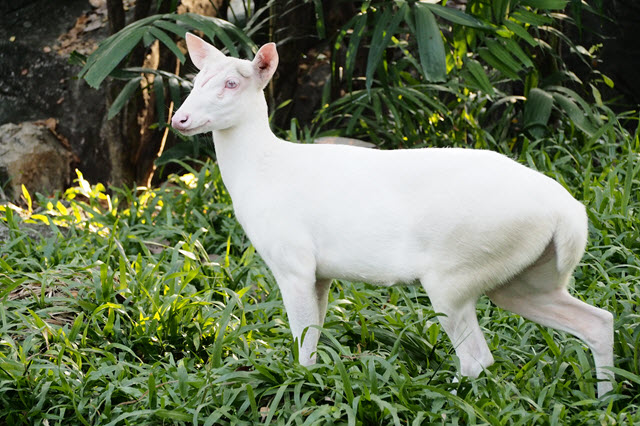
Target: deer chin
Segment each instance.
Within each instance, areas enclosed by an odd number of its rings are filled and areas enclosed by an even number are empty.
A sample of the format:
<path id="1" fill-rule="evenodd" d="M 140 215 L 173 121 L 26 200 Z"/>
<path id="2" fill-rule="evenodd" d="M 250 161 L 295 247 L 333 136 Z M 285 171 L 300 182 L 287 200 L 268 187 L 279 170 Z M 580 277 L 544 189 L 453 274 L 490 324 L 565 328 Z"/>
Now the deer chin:
<path id="1" fill-rule="evenodd" d="M 204 123 L 184 129 L 177 129 L 180 133 L 186 136 L 192 136 L 197 134 L 204 133 L 211 131 L 210 129 L 206 129 L 206 127 L 210 124 L 209 120 L 206 120 Z"/>

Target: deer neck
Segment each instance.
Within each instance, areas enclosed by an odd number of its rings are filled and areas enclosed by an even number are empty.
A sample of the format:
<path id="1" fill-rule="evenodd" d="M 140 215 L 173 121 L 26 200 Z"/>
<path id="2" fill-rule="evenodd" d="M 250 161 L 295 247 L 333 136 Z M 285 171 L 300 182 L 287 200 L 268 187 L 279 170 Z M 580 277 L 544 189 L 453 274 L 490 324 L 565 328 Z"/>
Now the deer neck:
<path id="1" fill-rule="evenodd" d="M 248 187 L 255 183 L 256 174 L 263 170 L 266 158 L 272 154 L 279 141 L 270 128 L 266 111 L 264 113 L 247 120 L 240 124 L 227 129 L 213 131 L 213 137 L 217 161 L 224 182 L 233 200 Z"/>

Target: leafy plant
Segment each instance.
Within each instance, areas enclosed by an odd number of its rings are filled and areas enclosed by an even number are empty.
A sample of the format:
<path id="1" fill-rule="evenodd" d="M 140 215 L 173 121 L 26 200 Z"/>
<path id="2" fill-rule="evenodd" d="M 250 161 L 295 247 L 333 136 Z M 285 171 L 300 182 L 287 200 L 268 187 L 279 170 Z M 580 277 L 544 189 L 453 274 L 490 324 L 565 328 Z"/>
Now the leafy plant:
<path id="1" fill-rule="evenodd" d="M 588 146 L 573 142 L 583 133 L 567 124 L 553 138 L 525 139 L 518 160 L 558 180 L 586 204 L 590 221 L 589 246 L 570 289 L 586 301 L 614 312 L 617 385 L 612 396 L 597 401 L 590 350 L 575 338 L 539 326 L 492 306 L 486 297 L 478 302 L 478 318 L 497 363 L 476 379 L 452 382 L 457 361 L 425 293 L 418 287 L 385 288 L 334 281 L 316 366 L 306 369 L 294 363 L 295 351 L 276 283 L 235 220 L 229 199 L 214 163 L 181 164 L 188 172 L 173 176 L 159 188 L 113 188 L 110 196 L 101 184 L 92 185 L 79 174 L 75 185 L 56 199 L 25 193 L 30 205 L 0 207 L 0 226 L 9 229 L 10 239 L 0 243 L 0 424 L 119 424 L 172 423 L 215 424 L 366 424 L 479 423 L 634 424 L 640 422 L 640 329 L 640 265 L 639 134 L 630 135 L 619 122 L 630 116 L 611 117 L 598 142 Z"/>
<path id="2" fill-rule="evenodd" d="M 180 77 L 164 71 L 147 68 L 134 67 L 119 69 L 118 64 L 141 42 L 147 47 L 157 40 L 168 48 L 180 62 L 184 63 L 186 59 L 173 37 L 176 35 L 183 38 L 188 30 L 202 31 L 210 40 L 218 40 L 231 55 L 238 56 L 242 50 L 246 55 L 255 50 L 255 45 L 240 29 L 226 21 L 216 18 L 187 13 L 183 14 L 172 13 L 151 16 L 134 22 L 117 33 L 100 43 L 99 48 L 84 61 L 84 65 L 79 74 L 92 87 L 97 87 L 109 76 L 129 81 L 109 109 L 109 119 L 118 113 L 136 90 L 140 88 L 145 75 L 154 75 L 154 89 L 158 103 L 158 116 L 164 118 L 165 114 L 164 93 L 169 93 L 175 105 L 180 105 L 183 95 L 181 88 L 191 89 L 190 84 Z M 161 119 L 160 123 L 166 122 Z"/>
<path id="3" fill-rule="evenodd" d="M 73 188 L 50 198 L 23 190 L 24 205 L 0 205 L 0 252 L 0 423 L 13 424 L 346 424 L 640 424 L 640 224 L 639 220 L 640 130 L 630 135 L 623 124 L 638 120 L 637 112 L 616 115 L 597 99 L 593 106 L 562 84 L 539 61 L 543 55 L 558 55 L 547 37 L 556 37 L 549 24 L 559 16 L 544 10 L 564 3 L 551 0 L 477 2 L 469 0 L 466 12 L 420 2 L 363 3 L 361 13 L 337 36 L 338 48 L 333 54 L 334 76 L 313 129 L 300 128 L 294 120 L 288 132 L 292 139 L 309 139 L 330 125 L 342 132 L 371 139 L 383 147 L 459 144 L 499 150 L 557 180 L 586 205 L 589 221 L 589 245 L 570 290 L 586 301 L 614 313 L 617 387 L 605 400 L 596 400 L 591 353 L 579 340 L 535 325 L 492 305 L 485 297 L 478 302 L 478 318 L 497 363 L 477 378 L 453 382 L 457 361 L 425 293 L 419 288 L 380 288 L 361 283 L 334 282 L 316 365 L 306 369 L 295 364 L 295 350 L 275 281 L 235 220 L 230 199 L 214 162 L 178 163 L 185 172 L 171 177 L 159 187 L 108 188 L 88 182 L 79 172 Z M 143 43 L 156 37 L 164 22 L 185 29 L 191 26 L 172 15 L 161 15 L 128 30 Z M 124 40 L 114 38 L 87 70 L 128 50 Z M 430 42 L 443 44 L 446 81 L 440 82 L 442 60 L 421 62 L 431 54 Z M 107 75 L 138 79 L 142 70 L 119 70 L 116 66 Z M 510 38 L 517 42 L 533 68 L 507 48 Z M 164 85 L 186 86 L 178 77 L 160 73 Z M 522 69 L 514 70 L 508 59 L 499 59 L 505 49 Z M 331 99 L 331 91 L 345 87 L 348 95 Z M 333 37 L 321 22 L 317 34 Z M 364 68 L 355 55 L 365 50 Z M 488 54 L 502 62 L 494 67 Z M 265 9 L 256 19 L 267 19 Z"/>
<path id="4" fill-rule="evenodd" d="M 328 94 L 341 92 L 334 87 L 326 90 L 322 108 L 314 122 L 315 132 L 323 132 L 335 128 L 348 135 L 372 140 L 383 146 L 421 146 L 427 141 L 432 144 L 468 143 L 467 133 L 453 127 L 451 116 L 464 115 L 471 103 L 478 112 L 466 127 L 476 133 L 492 124 L 500 130 L 500 137 L 513 138 L 524 132 L 531 136 L 541 137 L 545 135 L 553 112 L 572 122 L 590 138 L 602 124 L 597 114 L 583 99 L 580 94 L 562 85 L 574 83 L 578 78 L 564 65 L 559 44 L 563 43 L 586 62 L 591 54 L 573 43 L 555 27 L 560 23 L 572 22 L 570 18 L 556 11 L 563 10 L 568 2 L 563 0 L 541 1 L 517 1 L 503 0 L 491 2 L 473 1 L 467 2 L 465 11 L 438 4 L 406 1 L 394 2 L 365 2 L 358 13 L 342 28 L 337 36 L 332 57 L 333 76 L 330 83 L 348 92 L 345 98 L 332 100 Z M 395 129 L 407 122 L 400 117 L 405 109 L 414 116 L 407 128 Z M 416 96 L 406 97 L 399 92 L 421 91 L 421 101 L 417 102 Z M 366 64 L 356 52 L 367 48 Z M 599 92 L 592 85 L 594 95 L 598 100 Z"/>

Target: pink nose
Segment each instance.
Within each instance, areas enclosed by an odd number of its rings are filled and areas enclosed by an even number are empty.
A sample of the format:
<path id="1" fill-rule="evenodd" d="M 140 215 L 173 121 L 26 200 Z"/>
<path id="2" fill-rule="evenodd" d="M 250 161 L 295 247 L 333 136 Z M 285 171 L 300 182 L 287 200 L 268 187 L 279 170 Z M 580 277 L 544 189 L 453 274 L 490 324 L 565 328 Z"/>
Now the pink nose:
<path id="1" fill-rule="evenodd" d="M 180 130 L 184 130 L 188 128 L 191 123 L 191 118 L 189 114 L 178 111 L 173 117 L 172 120 L 172 125 L 175 129 Z"/>

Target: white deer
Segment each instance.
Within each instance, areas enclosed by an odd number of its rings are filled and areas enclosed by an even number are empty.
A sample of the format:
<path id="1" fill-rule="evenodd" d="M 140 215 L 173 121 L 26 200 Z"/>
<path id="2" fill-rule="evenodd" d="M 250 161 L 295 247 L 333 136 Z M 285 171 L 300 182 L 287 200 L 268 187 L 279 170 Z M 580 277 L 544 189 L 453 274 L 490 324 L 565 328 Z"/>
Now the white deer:
<path id="1" fill-rule="evenodd" d="M 584 341 L 593 351 L 600 397 L 612 389 L 612 375 L 606 368 L 613 365 L 613 316 L 607 311 L 586 304 L 566 292 L 572 273 L 583 255 L 587 238 L 587 218 L 584 206 L 555 181 L 500 154 L 485 150 L 434 148 L 385 151 L 341 145 L 295 144 L 276 138 L 268 123 L 268 110 L 263 91 L 277 68 L 278 56 L 274 42 L 261 47 L 252 61 L 228 57 L 196 35 L 186 34 L 190 58 L 200 71 L 195 78 L 192 92 L 172 118 L 172 126 L 184 135 L 212 132 L 221 175 L 230 195 L 238 221 L 272 272 L 280 288 L 292 333 L 299 345 L 299 362 L 304 365 L 315 364 L 319 329 L 325 318 L 331 279 L 339 279 L 370 282 L 384 286 L 419 281 L 428 294 L 435 311 L 444 314 L 438 319 L 453 343 L 462 375 L 475 378 L 494 361 L 477 321 L 475 304 L 484 292 L 497 305 L 543 325 L 569 332 Z"/>

